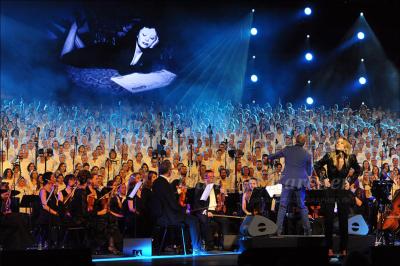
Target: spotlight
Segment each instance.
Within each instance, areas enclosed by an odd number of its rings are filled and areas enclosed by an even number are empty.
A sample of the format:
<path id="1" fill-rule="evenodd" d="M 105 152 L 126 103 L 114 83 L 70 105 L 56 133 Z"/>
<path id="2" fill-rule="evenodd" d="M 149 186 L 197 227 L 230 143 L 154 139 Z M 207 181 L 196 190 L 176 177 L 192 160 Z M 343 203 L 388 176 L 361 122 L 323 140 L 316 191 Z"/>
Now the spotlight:
<path id="1" fill-rule="evenodd" d="M 253 14 L 255 11 L 255 9 L 252 9 Z"/>
<path id="2" fill-rule="evenodd" d="M 251 35 L 255 36 L 253 35 L 257 35 L 258 32 L 256 28 L 253 27 L 253 29 L 252 27 L 250 31 Z"/>
<path id="3" fill-rule="evenodd" d="M 360 12 L 360 16 L 364 16 L 364 13 L 362 12 Z"/>
<path id="4" fill-rule="evenodd" d="M 251 74 L 251 81 L 255 83 L 256 81 L 257 83 L 258 79 L 257 75 L 253 74 L 252 76 Z"/>
<path id="5" fill-rule="evenodd" d="M 313 98 L 312 97 L 308 97 L 306 100 L 306 102 L 308 105 L 312 105 L 314 102 Z"/>
<path id="6" fill-rule="evenodd" d="M 358 80 L 359 84 L 363 85 L 366 84 L 367 80 L 366 78 L 362 76 L 362 78 L 361 76 Z"/>
<path id="7" fill-rule="evenodd" d="M 310 35 L 306 35 L 307 38 L 310 38 Z"/>
<path id="8" fill-rule="evenodd" d="M 364 58 L 361 58 L 361 62 L 364 62 Z"/>
<path id="9" fill-rule="evenodd" d="M 363 40 L 365 38 L 365 34 L 363 32 L 359 32 L 357 33 L 357 37 L 359 40 Z"/>
<path id="10" fill-rule="evenodd" d="M 310 84 L 311 82 L 311 80 L 308 80 L 307 83 Z"/>
<path id="11" fill-rule="evenodd" d="M 251 102 L 254 104 L 257 102 L 254 100 Z"/>
<path id="12" fill-rule="evenodd" d="M 309 52 L 308 51 L 305 55 L 305 59 L 308 61 L 314 60 L 313 59 L 313 54 Z"/>
<path id="13" fill-rule="evenodd" d="M 310 7 L 306 7 L 304 10 L 305 15 L 309 16 L 310 14 L 311 16 L 312 11 Z"/>
<path id="14" fill-rule="evenodd" d="M 254 59 L 257 57 L 254 55 L 251 57 Z"/>

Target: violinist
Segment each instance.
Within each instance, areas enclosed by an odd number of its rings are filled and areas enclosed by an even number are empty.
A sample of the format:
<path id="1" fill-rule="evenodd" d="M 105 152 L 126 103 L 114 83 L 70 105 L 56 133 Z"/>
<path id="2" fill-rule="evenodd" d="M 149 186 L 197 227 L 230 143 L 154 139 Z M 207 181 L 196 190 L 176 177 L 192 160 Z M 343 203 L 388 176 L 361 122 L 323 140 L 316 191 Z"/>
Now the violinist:
<path id="1" fill-rule="evenodd" d="M 72 202 L 75 192 L 77 188 L 77 180 L 75 176 L 71 174 L 69 174 L 64 178 L 64 182 L 66 187 L 58 193 L 58 199 L 61 211 L 61 215 L 64 219 L 64 223 L 70 224 L 68 223 L 71 222 L 72 216 L 71 218 L 70 207 L 71 207 L 70 203 Z"/>
<path id="2" fill-rule="evenodd" d="M 77 226 L 86 226 L 88 222 L 88 213 L 87 182 L 91 177 L 90 172 L 86 170 L 82 170 L 77 173 L 78 184 L 70 203 L 69 212 L 72 218 L 72 222 Z"/>
<path id="3" fill-rule="evenodd" d="M 58 238 L 50 238 L 50 235 L 54 235 L 50 231 L 58 232 L 59 231 L 57 227 L 60 225 L 60 219 L 59 215 L 58 208 L 57 187 L 55 186 L 56 180 L 55 175 L 51 172 L 46 172 L 43 176 L 43 181 L 44 187 L 40 190 L 39 194 L 41 205 L 40 213 L 38 220 L 38 224 L 40 227 L 40 241 L 39 245 L 43 246 L 44 248 L 51 247 L 55 247 L 58 243 Z"/>
<path id="4" fill-rule="evenodd" d="M 156 218 L 156 223 L 161 226 L 174 225 L 181 223 L 183 223 L 189 226 L 193 252 L 194 256 L 202 253 L 199 235 L 199 227 L 197 219 L 190 215 L 184 215 L 182 208 L 178 204 L 172 188 L 168 181 L 171 176 L 172 170 L 172 166 L 170 160 L 164 160 L 160 165 L 159 170 L 160 176 L 153 182 L 152 189 L 152 200 L 154 200 L 152 206 L 152 211 Z"/>
<path id="5" fill-rule="evenodd" d="M 109 213 L 108 226 L 107 224 L 109 235 L 109 244 L 108 249 L 112 254 L 117 255 L 121 253 L 120 250 L 122 250 L 122 244 L 123 240 L 121 232 L 123 232 L 124 224 L 124 213 L 127 208 L 126 191 L 126 185 L 124 184 L 117 185 L 114 181 L 113 189 L 110 193 L 109 209 Z"/>
<path id="6" fill-rule="evenodd" d="M 108 197 L 109 195 L 103 192 L 99 191 L 99 179 L 98 175 L 92 175 L 88 181 L 88 185 L 86 189 L 87 197 L 89 218 L 90 238 L 92 241 L 91 246 L 97 254 L 103 254 L 106 252 L 107 240 L 109 239 L 109 235 L 105 234 L 107 228 L 108 216 Z"/>

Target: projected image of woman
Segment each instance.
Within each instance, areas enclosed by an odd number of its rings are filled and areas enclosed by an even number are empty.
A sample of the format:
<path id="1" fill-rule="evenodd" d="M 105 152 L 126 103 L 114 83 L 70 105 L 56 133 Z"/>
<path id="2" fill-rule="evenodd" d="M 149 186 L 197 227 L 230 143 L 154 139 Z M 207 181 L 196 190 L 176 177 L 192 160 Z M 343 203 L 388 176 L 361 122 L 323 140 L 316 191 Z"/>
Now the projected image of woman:
<path id="1" fill-rule="evenodd" d="M 169 66 L 168 56 L 163 56 L 159 49 L 156 48 L 160 41 L 158 33 L 155 26 L 144 24 L 139 27 L 135 37 L 128 33 L 123 40 L 128 40 L 117 45 L 108 45 L 100 44 L 86 46 L 78 35 L 78 27 L 75 21 L 69 31 L 61 52 L 61 58 L 63 62 L 70 66 L 69 72 L 74 82 L 82 87 L 90 87 L 95 90 L 115 92 L 126 90 L 133 93 L 155 89 L 167 86 L 176 78 L 175 74 L 168 70 Z"/>

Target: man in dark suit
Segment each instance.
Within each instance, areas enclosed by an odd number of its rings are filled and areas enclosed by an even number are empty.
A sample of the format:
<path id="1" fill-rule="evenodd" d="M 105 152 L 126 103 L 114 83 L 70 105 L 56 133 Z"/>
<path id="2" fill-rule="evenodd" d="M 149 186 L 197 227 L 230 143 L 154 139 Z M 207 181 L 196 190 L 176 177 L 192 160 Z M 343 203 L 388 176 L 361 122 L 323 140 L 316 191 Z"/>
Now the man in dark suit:
<path id="1" fill-rule="evenodd" d="M 202 252 L 201 249 L 199 233 L 199 226 L 198 222 L 196 218 L 190 215 L 186 215 L 183 209 L 179 206 L 176 198 L 174 194 L 172 186 L 169 184 L 168 179 L 171 175 L 172 171 L 172 166 L 170 160 L 164 160 L 159 167 L 159 177 L 154 181 L 153 186 L 153 193 L 154 197 L 153 210 L 154 214 L 157 218 L 157 224 L 162 226 L 171 225 L 176 225 L 183 222 L 185 224 L 189 226 L 192 244 L 193 252 L 194 255 Z"/>
<path id="2" fill-rule="evenodd" d="M 214 173 L 210 170 L 206 170 L 204 177 L 205 183 L 200 182 L 196 184 L 194 194 L 194 198 L 193 209 L 198 210 L 193 214 L 198 218 L 200 225 L 201 237 L 205 242 L 207 250 L 212 250 L 214 247 L 214 234 L 219 231 L 219 225 L 215 219 L 213 219 L 213 213 L 217 213 L 217 199 L 220 192 L 220 186 L 214 185 L 210 192 L 210 194 L 206 200 L 200 200 L 206 187 L 210 184 L 214 184 Z"/>
<path id="3" fill-rule="evenodd" d="M 311 155 L 303 147 L 307 138 L 303 133 L 297 136 L 295 145 L 286 147 L 275 154 L 268 156 L 269 161 L 277 158 L 284 157 L 285 159 L 285 166 L 279 183 L 282 184 L 282 192 L 280 200 L 280 205 L 278 213 L 277 222 L 278 229 L 277 233 L 279 236 L 282 232 L 283 221 L 286 214 L 287 208 L 291 200 L 294 200 L 294 202 L 301 211 L 304 233 L 306 235 L 311 235 L 311 230 L 308 215 L 308 211 L 304 203 L 305 197 L 305 191 L 308 186 L 309 188 L 309 176 L 311 176 L 312 170 L 312 162 Z"/>

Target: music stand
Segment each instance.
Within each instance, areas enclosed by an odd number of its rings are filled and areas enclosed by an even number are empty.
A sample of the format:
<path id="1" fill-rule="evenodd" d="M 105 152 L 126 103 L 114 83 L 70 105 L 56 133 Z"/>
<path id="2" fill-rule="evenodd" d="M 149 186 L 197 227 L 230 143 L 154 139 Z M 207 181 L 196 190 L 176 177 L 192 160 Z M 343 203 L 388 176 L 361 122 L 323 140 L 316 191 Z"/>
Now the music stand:
<path id="1" fill-rule="evenodd" d="M 32 214 L 32 210 L 34 203 L 40 201 L 40 199 L 38 195 L 23 195 L 22 200 L 21 198 L 20 206 L 18 207 L 29 208 L 29 224 L 31 227 L 32 223 L 31 218 Z"/>

